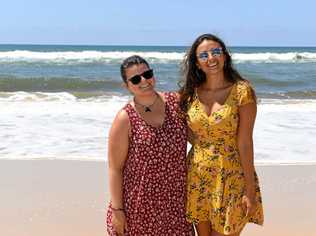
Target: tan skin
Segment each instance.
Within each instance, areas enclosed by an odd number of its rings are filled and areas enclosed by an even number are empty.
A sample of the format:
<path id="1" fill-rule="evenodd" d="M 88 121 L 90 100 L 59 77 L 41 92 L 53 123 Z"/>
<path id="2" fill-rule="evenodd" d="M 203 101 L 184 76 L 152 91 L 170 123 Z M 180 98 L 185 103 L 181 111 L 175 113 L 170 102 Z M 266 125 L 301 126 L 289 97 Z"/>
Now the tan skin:
<path id="1" fill-rule="evenodd" d="M 255 103 L 252 103 L 239 107 L 239 125 L 237 137 L 238 139 L 238 147 L 240 155 L 242 167 L 245 175 L 246 185 L 246 194 L 244 195 L 242 200 L 243 206 L 242 206 L 247 215 L 251 215 L 255 209 L 254 203 L 255 195 L 255 184 L 253 176 L 254 171 L 253 152 L 253 131 L 256 115 L 257 108 Z M 225 80 L 224 71 L 225 56 L 222 54 L 219 56 L 213 56 L 209 53 L 208 61 L 202 61 L 198 58 L 197 65 L 206 75 L 206 82 L 197 89 L 198 97 L 203 106 L 205 112 L 209 117 L 214 112 L 222 108 L 231 91 L 233 84 Z M 211 222 L 207 221 L 197 223 L 196 228 L 199 236 L 221 236 L 223 235 L 211 229 Z M 211 40 L 205 40 L 197 47 L 196 54 L 205 51 L 209 51 L 210 49 L 220 47 L 220 44 Z M 239 236 L 240 232 L 234 234 L 230 234 L 230 236 Z"/>
<path id="2" fill-rule="evenodd" d="M 120 110 L 116 116 L 112 124 L 109 135 L 108 150 L 109 180 L 109 186 L 112 205 L 112 208 L 117 209 L 123 208 L 122 181 L 123 177 L 122 172 L 128 153 L 130 130 L 130 122 L 127 114 L 124 110 Z M 165 118 L 165 104 L 163 95 L 156 92 L 154 88 L 155 84 L 155 79 L 153 78 L 147 80 L 143 78 L 139 84 L 133 85 L 128 79 L 135 75 L 139 75 L 149 69 L 145 64 L 141 64 L 137 65 L 134 65 L 126 69 L 127 82 L 125 85 L 128 90 L 134 95 L 134 100 L 138 103 L 145 105 L 149 105 L 159 96 L 154 105 L 150 107 L 153 112 L 145 112 L 143 107 L 132 102 L 131 104 L 146 122 L 150 125 L 157 127 L 161 126 Z M 128 228 L 124 211 L 118 210 L 113 210 L 113 216 L 112 220 L 115 231 L 120 235 L 123 235 Z"/>

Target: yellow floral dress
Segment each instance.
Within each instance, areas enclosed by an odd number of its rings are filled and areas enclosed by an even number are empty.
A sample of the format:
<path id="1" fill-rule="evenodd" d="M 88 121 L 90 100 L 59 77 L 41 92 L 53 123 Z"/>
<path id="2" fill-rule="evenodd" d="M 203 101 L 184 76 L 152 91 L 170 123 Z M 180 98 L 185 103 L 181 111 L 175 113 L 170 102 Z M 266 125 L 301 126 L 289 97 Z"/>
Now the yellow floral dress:
<path id="1" fill-rule="evenodd" d="M 223 106 L 220 110 L 213 112 L 209 117 L 205 112 L 196 94 L 193 102 L 190 106 L 188 112 L 188 125 L 193 132 L 195 139 L 188 156 L 187 214 L 187 218 L 190 222 L 195 223 L 202 221 L 211 221 L 212 229 L 222 234 L 231 234 L 239 232 L 247 222 L 251 222 L 263 225 L 263 213 L 262 202 L 258 180 L 256 173 L 254 175 L 256 186 L 256 209 L 252 217 L 246 216 L 241 204 L 245 189 L 245 182 L 237 145 L 237 133 L 239 120 L 238 107 L 246 104 L 255 102 L 251 87 L 247 81 L 238 81 L 233 86 Z"/>

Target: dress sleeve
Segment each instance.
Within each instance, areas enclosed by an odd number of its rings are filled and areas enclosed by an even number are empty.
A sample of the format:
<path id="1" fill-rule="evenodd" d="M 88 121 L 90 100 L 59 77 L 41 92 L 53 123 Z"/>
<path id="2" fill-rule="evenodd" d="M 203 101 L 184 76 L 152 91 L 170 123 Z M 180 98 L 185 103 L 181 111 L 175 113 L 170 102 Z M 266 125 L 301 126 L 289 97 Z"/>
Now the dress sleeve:
<path id="1" fill-rule="evenodd" d="M 254 90 L 250 84 L 249 82 L 242 82 L 239 87 L 239 106 L 241 106 L 245 105 L 249 103 L 256 103 L 256 98 Z"/>

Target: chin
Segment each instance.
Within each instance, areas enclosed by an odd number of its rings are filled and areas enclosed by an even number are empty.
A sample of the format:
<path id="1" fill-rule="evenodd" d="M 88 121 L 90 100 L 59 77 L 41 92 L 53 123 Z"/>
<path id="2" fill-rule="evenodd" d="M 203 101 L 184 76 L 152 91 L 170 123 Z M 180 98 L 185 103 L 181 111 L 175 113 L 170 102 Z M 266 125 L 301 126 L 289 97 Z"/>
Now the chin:
<path id="1" fill-rule="evenodd" d="M 148 88 L 148 89 L 140 91 L 141 94 L 144 95 L 151 95 L 157 92 L 155 90 L 154 88 Z"/>
<path id="2" fill-rule="evenodd" d="M 211 74 L 215 74 L 222 73 L 224 71 L 223 68 L 216 68 L 218 69 L 209 70 L 208 73 Z"/>

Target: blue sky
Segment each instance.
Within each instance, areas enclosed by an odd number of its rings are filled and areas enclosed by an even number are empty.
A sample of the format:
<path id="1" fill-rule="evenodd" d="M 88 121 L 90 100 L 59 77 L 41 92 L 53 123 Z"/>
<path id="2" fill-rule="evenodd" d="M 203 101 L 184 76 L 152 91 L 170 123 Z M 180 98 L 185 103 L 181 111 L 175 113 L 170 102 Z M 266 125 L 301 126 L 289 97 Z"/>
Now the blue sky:
<path id="1" fill-rule="evenodd" d="M 189 45 L 199 34 L 208 32 L 218 34 L 228 44 L 234 46 L 316 46 L 316 19 L 315 15 L 316 1 L 312 0 L 267 0 L 263 1 L 249 0 L 241 0 L 237 1 L 227 0 L 212 1 L 208 0 L 193 1 L 167 0 L 152 1 L 138 0 L 131 1 L 127 0 L 12 0 L 1 2 L 0 27 L 0 44 L 63 44 L 130 45 Z"/>

